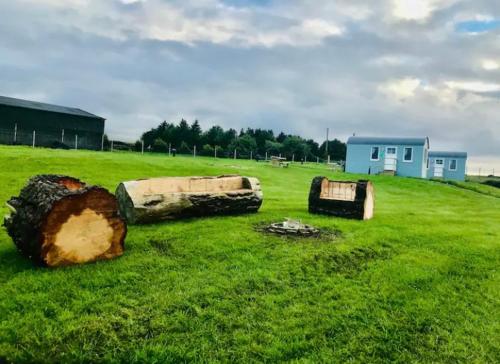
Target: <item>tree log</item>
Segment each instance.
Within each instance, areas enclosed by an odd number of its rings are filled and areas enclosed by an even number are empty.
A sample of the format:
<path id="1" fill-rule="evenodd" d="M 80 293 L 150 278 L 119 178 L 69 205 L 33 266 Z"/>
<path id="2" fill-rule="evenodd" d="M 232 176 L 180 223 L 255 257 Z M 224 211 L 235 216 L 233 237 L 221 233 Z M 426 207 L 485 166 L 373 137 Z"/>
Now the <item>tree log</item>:
<path id="1" fill-rule="evenodd" d="M 9 234 L 20 252 L 39 264 L 49 266 L 61 266 L 114 258 L 123 254 L 125 236 L 127 231 L 126 224 L 119 215 L 117 202 L 114 196 L 105 189 L 98 186 L 89 186 L 77 179 L 68 176 L 52 175 L 39 175 L 30 179 L 18 197 L 12 197 L 7 203 L 11 211 L 11 215 L 5 217 L 4 224 Z"/>
<path id="2" fill-rule="evenodd" d="M 315 177 L 311 184 L 309 199 L 309 212 L 354 219 L 367 220 L 372 218 L 374 213 L 374 192 L 373 185 L 370 181 L 362 180 L 357 182 L 345 181 L 331 181 L 324 177 Z"/>
<path id="3" fill-rule="evenodd" d="M 142 224 L 187 217 L 193 217 L 257 212 L 261 205 L 263 197 L 259 181 L 253 178 L 230 175 L 229 176 L 207 177 L 169 177 L 130 181 L 120 183 L 116 191 L 116 195 L 121 213 L 129 223 Z"/>

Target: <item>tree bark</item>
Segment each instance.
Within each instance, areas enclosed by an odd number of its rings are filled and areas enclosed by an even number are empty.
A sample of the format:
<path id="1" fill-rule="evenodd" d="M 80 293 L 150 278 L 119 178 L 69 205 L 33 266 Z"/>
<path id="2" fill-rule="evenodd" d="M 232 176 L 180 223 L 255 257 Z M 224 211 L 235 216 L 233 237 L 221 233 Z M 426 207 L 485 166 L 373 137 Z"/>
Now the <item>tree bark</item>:
<path id="1" fill-rule="evenodd" d="M 315 177 L 311 184 L 309 199 L 309 212 L 354 219 L 367 220 L 372 218 L 374 213 L 374 192 L 373 185 L 370 181 L 362 180 L 357 182 L 345 181 L 331 181 L 324 177 Z"/>
<path id="2" fill-rule="evenodd" d="M 77 179 L 68 176 L 52 175 L 39 175 L 30 179 L 18 197 L 12 197 L 7 203 L 11 211 L 10 216 L 5 216 L 4 225 L 19 251 L 24 255 L 41 265 L 54 266 L 62 266 L 112 258 L 123 254 L 125 236 L 127 231 L 126 225 L 118 213 L 118 205 L 115 197 L 102 187 L 96 186 L 89 186 Z"/>
<path id="3" fill-rule="evenodd" d="M 259 181 L 255 178 L 251 178 L 231 175 L 229 176 L 207 177 L 170 177 L 131 181 L 120 183 L 116 191 L 121 213 L 129 223 L 142 224 L 188 217 L 235 214 L 257 212 L 261 205 L 263 197 Z"/>

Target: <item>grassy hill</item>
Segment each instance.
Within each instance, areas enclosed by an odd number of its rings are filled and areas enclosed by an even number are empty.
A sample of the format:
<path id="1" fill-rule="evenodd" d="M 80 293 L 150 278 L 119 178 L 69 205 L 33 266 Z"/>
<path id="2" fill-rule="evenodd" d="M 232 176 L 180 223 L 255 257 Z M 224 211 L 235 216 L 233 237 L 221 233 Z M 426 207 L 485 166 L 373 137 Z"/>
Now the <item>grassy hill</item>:
<path id="1" fill-rule="evenodd" d="M 0 146 L 0 215 L 8 213 L 2 202 L 16 194 L 31 175 L 42 173 L 63 173 L 114 190 L 119 181 L 143 177 L 205 175 L 236 173 L 259 177 L 264 193 L 264 203 L 259 213 L 245 216 L 202 218 L 129 228 L 125 255 L 115 260 L 59 269 L 37 268 L 18 254 L 4 229 L 0 229 L 0 361 L 35 362 L 145 362 L 222 361 L 389 362 L 500 362 L 500 279 L 497 271 L 500 260 L 500 198 L 456 186 L 416 179 L 372 176 L 376 192 L 376 216 L 367 223 L 307 214 L 307 196 L 312 176 L 323 175 L 339 179 L 351 179 L 359 176 L 332 173 L 322 165 L 293 165 L 287 169 L 277 169 L 263 163 L 218 159 L 78 151 L 62 151 Z M 254 227 L 266 222 L 280 221 L 286 217 L 297 218 L 319 227 L 340 230 L 341 236 L 301 240 L 280 238 L 261 233 Z"/>

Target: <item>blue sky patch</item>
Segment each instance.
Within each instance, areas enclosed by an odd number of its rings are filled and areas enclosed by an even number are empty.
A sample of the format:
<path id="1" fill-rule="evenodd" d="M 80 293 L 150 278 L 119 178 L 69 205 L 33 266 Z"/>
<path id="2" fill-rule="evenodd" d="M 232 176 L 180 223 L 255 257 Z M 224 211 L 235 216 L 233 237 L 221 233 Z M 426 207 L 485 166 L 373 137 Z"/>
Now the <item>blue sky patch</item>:
<path id="1" fill-rule="evenodd" d="M 458 32 L 469 33 L 481 33 L 490 31 L 500 27 L 500 20 L 495 19 L 493 20 L 473 20 L 461 22 L 457 23 L 455 28 Z"/>

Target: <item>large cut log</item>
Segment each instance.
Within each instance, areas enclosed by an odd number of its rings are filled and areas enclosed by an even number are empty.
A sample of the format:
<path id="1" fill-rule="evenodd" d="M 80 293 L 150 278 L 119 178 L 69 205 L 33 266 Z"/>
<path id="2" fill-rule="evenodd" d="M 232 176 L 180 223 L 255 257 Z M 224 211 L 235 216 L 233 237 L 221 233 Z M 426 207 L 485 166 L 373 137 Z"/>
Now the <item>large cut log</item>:
<path id="1" fill-rule="evenodd" d="M 40 264 L 50 266 L 61 266 L 114 258 L 123 254 L 125 236 L 127 231 L 125 223 L 119 214 L 117 201 L 114 196 L 105 189 L 98 186 L 89 186 L 77 179 L 68 176 L 52 175 L 39 175 L 30 179 L 18 197 L 12 197 L 7 203 L 11 211 L 11 215 L 5 217 L 4 224 L 18 249 L 26 256 Z"/>
<path id="2" fill-rule="evenodd" d="M 119 184 L 116 191 L 116 196 L 119 202 L 120 211 L 129 223 L 149 223 L 186 217 L 191 217 L 234 214 L 257 212 L 262 203 L 263 196 L 258 179 L 233 175 L 212 177 L 167 177 L 128 181 Z"/>
<path id="3" fill-rule="evenodd" d="M 374 214 L 374 193 L 373 184 L 369 181 L 365 180 L 361 180 L 357 182 L 345 181 L 332 181 L 325 177 L 315 177 L 311 184 L 309 199 L 309 212 L 362 220 L 367 220 L 372 218 Z"/>

